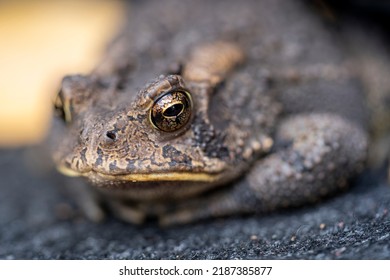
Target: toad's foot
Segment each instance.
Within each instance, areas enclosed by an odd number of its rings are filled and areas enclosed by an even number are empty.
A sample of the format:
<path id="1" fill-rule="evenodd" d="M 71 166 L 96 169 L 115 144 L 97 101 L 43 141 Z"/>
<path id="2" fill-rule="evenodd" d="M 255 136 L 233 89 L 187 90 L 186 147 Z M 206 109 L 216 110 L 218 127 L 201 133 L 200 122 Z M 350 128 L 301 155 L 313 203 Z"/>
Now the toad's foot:
<path id="1" fill-rule="evenodd" d="M 160 218 L 161 225 L 168 225 L 192 222 L 204 218 L 256 212 L 261 213 L 267 212 L 277 208 L 292 206 L 297 206 L 310 202 L 314 202 L 321 198 L 347 186 L 347 180 L 356 174 L 362 167 L 366 157 L 367 141 L 367 136 L 362 130 L 353 124 L 337 116 L 326 114 L 310 114 L 292 117 L 283 122 L 277 134 L 277 143 L 284 143 L 276 146 L 276 152 L 257 162 L 245 179 L 230 188 L 205 197 L 201 197 L 190 201 L 180 203 L 172 212 L 163 214 Z"/>

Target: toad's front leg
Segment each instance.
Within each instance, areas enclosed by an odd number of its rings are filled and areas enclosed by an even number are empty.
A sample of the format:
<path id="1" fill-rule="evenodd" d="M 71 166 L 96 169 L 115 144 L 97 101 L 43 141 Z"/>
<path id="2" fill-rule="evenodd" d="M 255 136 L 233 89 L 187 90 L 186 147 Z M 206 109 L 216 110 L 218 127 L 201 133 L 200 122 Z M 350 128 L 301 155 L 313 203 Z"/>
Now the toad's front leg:
<path id="1" fill-rule="evenodd" d="M 163 214 L 160 219 L 161 225 L 166 225 L 190 222 L 205 218 L 245 213 L 263 213 L 282 207 L 297 206 L 310 202 L 314 202 L 323 197 L 347 186 L 347 181 L 361 170 L 366 156 L 367 136 L 358 126 L 337 116 L 326 114 L 306 114 L 289 118 L 282 123 L 277 133 L 277 143 L 276 152 L 256 162 L 249 173 L 240 181 L 235 183 L 231 187 L 201 198 L 182 203 L 170 213 Z"/>

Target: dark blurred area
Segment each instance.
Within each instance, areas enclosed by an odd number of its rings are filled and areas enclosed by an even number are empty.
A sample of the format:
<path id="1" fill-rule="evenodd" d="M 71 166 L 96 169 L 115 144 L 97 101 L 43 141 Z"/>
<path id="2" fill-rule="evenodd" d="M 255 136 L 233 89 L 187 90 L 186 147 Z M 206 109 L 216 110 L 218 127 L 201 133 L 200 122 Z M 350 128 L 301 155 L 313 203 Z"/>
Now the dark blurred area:
<path id="1" fill-rule="evenodd" d="M 384 0 L 317 0 L 311 1 L 305 0 L 306 3 L 323 18 L 324 22 L 330 26 L 340 37 L 344 44 L 355 60 L 355 67 L 361 78 L 366 95 L 366 99 L 371 113 L 370 128 L 371 126 L 371 144 L 369 156 L 369 165 L 375 167 L 389 165 L 390 157 L 390 84 L 388 77 L 390 70 L 390 1 Z M 390 181 L 390 169 L 387 176 Z"/>
<path id="2" fill-rule="evenodd" d="M 347 16 L 358 18 L 363 21 L 375 22 L 383 27 L 388 30 L 390 23 L 390 2 L 386 0 L 322 0 L 317 0 L 317 5 L 322 5 L 326 4 L 337 13 L 340 17 Z"/>
<path id="3" fill-rule="evenodd" d="M 381 30 L 386 37 L 389 37 L 390 23 L 390 1 L 384 0 L 312 0 L 304 0 L 307 4 L 311 6 L 330 23 L 341 25 L 351 21 L 364 25 L 370 25 Z"/>

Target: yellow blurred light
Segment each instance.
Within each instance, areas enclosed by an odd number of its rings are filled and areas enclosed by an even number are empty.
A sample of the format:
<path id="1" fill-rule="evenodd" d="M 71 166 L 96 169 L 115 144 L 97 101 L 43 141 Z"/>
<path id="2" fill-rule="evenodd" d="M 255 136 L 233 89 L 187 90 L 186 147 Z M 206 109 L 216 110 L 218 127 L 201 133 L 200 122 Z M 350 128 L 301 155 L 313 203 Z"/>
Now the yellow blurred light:
<path id="1" fill-rule="evenodd" d="M 49 126 L 51 111 L 51 101 L 59 86 L 62 76 L 69 73 L 88 73 L 98 62 L 107 43 L 116 33 L 124 17 L 123 3 L 119 1 L 95 0 L 64 0 L 62 1 L 8 1 L 0 2 L 0 146 L 15 146 L 36 143 L 42 139 Z"/>

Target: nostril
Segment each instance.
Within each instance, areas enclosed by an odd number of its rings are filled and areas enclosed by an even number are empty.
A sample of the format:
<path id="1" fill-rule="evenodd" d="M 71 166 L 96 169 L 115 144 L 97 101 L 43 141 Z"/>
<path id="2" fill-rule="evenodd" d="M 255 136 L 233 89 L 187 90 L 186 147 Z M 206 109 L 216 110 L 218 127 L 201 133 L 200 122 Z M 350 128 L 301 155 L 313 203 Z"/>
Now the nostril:
<path id="1" fill-rule="evenodd" d="M 117 135 L 115 131 L 107 131 L 106 134 L 107 138 L 108 138 L 114 141 L 117 139 Z"/>

